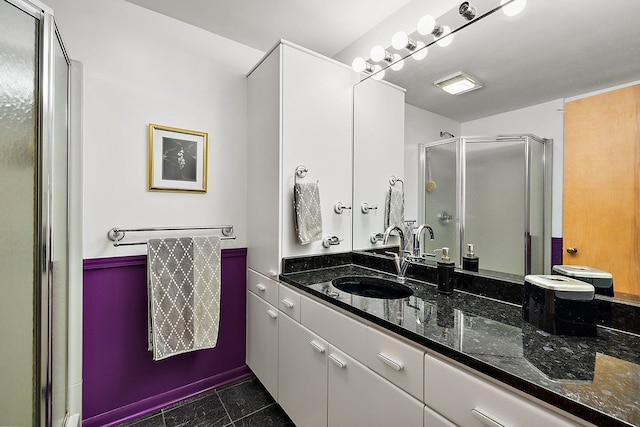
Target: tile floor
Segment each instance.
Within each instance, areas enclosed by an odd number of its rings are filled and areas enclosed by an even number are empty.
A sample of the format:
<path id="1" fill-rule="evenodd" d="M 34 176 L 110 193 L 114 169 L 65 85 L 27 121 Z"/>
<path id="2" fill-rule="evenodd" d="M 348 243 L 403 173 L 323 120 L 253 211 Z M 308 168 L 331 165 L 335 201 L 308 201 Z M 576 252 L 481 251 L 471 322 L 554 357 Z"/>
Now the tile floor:
<path id="1" fill-rule="evenodd" d="M 120 425 L 120 427 L 207 427 L 211 426 L 252 427 L 296 427 L 255 377 L 251 378 L 210 391 L 201 394 L 162 409 L 156 412 Z"/>

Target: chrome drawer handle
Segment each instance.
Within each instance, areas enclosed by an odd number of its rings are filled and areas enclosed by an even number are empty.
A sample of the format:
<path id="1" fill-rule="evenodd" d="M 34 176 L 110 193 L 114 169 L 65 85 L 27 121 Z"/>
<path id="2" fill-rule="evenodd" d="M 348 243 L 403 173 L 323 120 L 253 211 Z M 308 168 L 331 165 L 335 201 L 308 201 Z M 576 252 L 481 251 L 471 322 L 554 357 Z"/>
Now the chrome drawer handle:
<path id="1" fill-rule="evenodd" d="M 479 409 L 475 408 L 471 410 L 473 416 L 484 425 L 488 426 L 489 427 L 506 427 L 505 425 L 497 421 L 488 415 L 484 413 Z"/>
<path id="2" fill-rule="evenodd" d="M 404 368 L 403 364 L 394 360 L 385 354 L 383 353 L 379 353 L 378 352 L 377 357 L 381 362 L 394 369 L 398 371 L 400 371 Z"/>
<path id="3" fill-rule="evenodd" d="M 329 360 L 337 366 L 342 369 L 346 368 L 346 363 L 337 358 L 335 355 L 331 354 L 328 357 Z"/>
<path id="4" fill-rule="evenodd" d="M 291 302 L 285 299 L 282 299 L 281 301 L 283 305 L 290 309 L 294 307 L 294 304 Z"/>
<path id="5" fill-rule="evenodd" d="M 266 287 L 263 284 L 259 283 L 254 286 L 258 289 L 258 290 L 262 292 L 266 291 Z"/>
<path id="6" fill-rule="evenodd" d="M 277 313 L 272 310 L 267 310 L 267 314 L 268 314 L 270 318 L 275 319 L 277 318 Z"/>
<path id="7" fill-rule="evenodd" d="M 324 353 L 326 349 L 325 348 L 325 347 L 321 345 L 314 341 L 309 342 L 309 344 L 319 353 Z"/>

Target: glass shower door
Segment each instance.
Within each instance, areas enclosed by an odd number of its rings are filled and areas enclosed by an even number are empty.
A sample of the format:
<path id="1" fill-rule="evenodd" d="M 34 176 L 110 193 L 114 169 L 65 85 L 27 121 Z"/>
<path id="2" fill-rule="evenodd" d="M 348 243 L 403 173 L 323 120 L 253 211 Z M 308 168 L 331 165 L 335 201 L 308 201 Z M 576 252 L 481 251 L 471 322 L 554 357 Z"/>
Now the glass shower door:
<path id="1" fill-rule="evenodd" d="M 0 344 L 0 425 L 25 426 L 63 426 L 67 415 L 69 250 L 68 231 L 69 203 L 68 184 L 69 144 L 69 61 L 50 13 L 22 0 L 0 0 L 0 164 L 0 198 L 2 206 L 0 210 Z"/>
<path id="2" fill-rule="evenodd" d="M 34 308 L 36 302 L 35 292 L 36 250 L 37 235 L 36 218 L 37 203 L 35 190 L 37 186 L 38 104 L 37 97 L 38 83 L 39 20 L 3 0 L 0 4 L 0 164 L 0 198 L 2 205 L 0 212 L 0 269 L 2 273 L 0 307 L 0 413 L 0 425 L 33 425 L 35 361 Z"/>
<path id="3" fill-rule="evenodd" d="M 421 191 L 423 196 L 419 207 L 424 210 L 424 214 L 419 216 L 428 224 L 432 226 L 435 239 L 431 240 L 427 237 L 423 237 L 421 246 L 424 253 L 434 254 L 434 250 L 444 247 L 450 247 L 450 259 L 457 262 L 459 254 L 458 247 L 459 236 L 458 227 L 457 197 L 459 181 L 458 176 L 458 155 L 459 140 L 455 139 L 432 144 L 426 144 L 421 151 L 421 155 L 424 156 L 422 176 L 423 185 Z M 441 259 L 441 253 L 437 252 L 435 257 L 428 257 L 427 260 L 435 261 Z"/>

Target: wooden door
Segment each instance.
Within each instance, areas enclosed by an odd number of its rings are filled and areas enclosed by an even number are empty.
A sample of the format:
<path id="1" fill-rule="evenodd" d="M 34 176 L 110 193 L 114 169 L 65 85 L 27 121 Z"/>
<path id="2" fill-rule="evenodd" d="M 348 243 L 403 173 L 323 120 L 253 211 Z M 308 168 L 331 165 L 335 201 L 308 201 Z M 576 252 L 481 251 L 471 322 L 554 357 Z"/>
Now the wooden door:
<path id="1" fill-rule="evenodd" d="M 640 294 L 640 137 L 640 84 L 565 103 L 564 165 L 563 264 L 586 265 L 612 273 L 615 293 Z M 567 248 L 578 248 L 575 254 L 567 253 Z"/>

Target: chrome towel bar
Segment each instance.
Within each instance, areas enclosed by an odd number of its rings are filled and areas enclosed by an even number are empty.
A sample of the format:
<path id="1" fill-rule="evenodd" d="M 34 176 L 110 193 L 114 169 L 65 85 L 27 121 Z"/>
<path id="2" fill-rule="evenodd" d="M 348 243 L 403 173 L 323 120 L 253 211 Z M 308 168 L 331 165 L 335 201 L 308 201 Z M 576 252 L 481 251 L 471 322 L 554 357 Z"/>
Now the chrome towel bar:
<path id="1" fill-rule="evenodd" d="M 115 227 L 109 230 L 107 234 L 108 239 L 112 241 L 114 247 L 122 246 L 143 245 L 148 243 L 146 241 L 136 242 L 120 242 L 124 239 L 127 232 L 144 232 L 167 231 L 203 230 L 221 230 L 222 235 L 221 240 L 233 240 L 237 238 L 233 234 L 233 225 L 219 225 L 217 226 L 193 226 L 171 227 L 155 227 L 133 228 L 125 228 Z"/>

